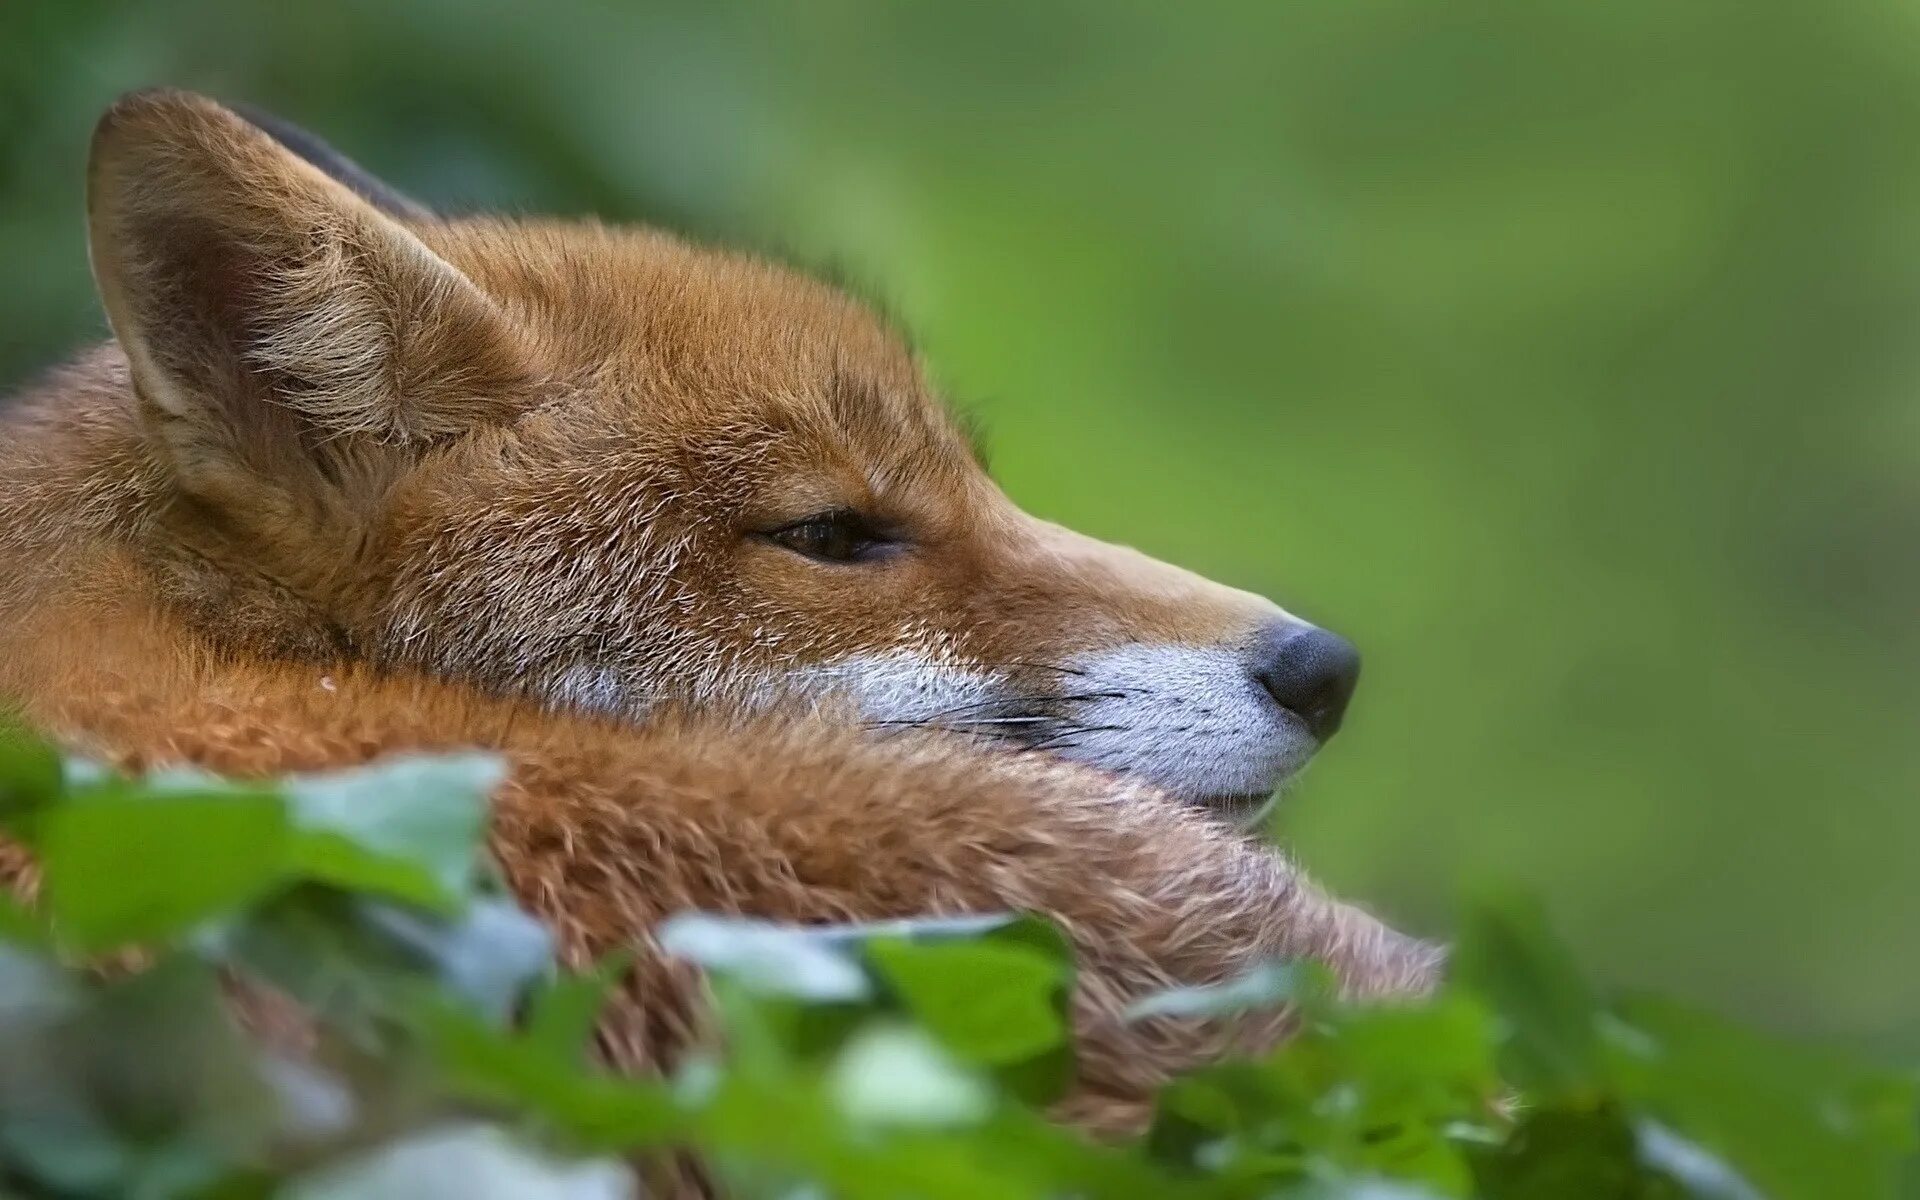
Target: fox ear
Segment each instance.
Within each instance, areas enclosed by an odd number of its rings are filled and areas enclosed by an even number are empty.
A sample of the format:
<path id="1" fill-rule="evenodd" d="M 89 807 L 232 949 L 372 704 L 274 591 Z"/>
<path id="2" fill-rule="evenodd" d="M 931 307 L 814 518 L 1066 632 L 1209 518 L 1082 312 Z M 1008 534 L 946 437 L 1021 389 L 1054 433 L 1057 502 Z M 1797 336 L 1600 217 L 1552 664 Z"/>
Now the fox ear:
<path id="1" fill-rule="evenodd" d="M 95 132 L 88 174 L 88 216 L 93 272 L 113 329 L 127 356 L 152 440 L 183 490 L 201 502 L 269 519 L 293 510 L 313 516 L 370 501 L 409 451 L 513 415 L 535 382 L 524 337 L 496 302 L 430 247 L 407 223 L 259 128 L 207 98 L 162 90 L 129 95 L 108 111 Z M 427 219 L 424 211 L 401 200 L 400 216 Z"/>

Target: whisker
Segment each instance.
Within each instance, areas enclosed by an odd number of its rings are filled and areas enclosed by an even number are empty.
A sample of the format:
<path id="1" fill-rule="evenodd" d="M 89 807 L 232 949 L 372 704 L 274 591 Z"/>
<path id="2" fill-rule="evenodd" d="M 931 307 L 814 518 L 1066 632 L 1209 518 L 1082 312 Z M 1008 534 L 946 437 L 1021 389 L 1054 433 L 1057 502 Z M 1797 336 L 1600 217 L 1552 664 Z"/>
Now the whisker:
<path id="1" fill-rule="evenodd" d="M 959 728 L 986 725 L 1045 724 L 1056 723 L 1061 719 L 1049 716 L 973 717 L 949 721 L 940 714 L 931 717 L 872 721 L 866 724 L 877 727 L 894 726 L 913 727 Z"/>
<path id="2" fill-rule="evenodd" d="M 1050 671 L 1054 673 L 1084 677 L 1088 674 L 1085 670 L 1061 665 L 1010 660 L 998 663 L 986 663 L 980 664 L 987 669 L 1011 668 L 1041 671 Z"/>
<path id="3" fill-rule="evenodd" d="M 862 723 L 870 727 L 893 726 L 920 726 L 937 725 L 954 720 L 964 721 L 987 719 L 983 717 L 970 718 L 966 715 L 971 711 L 991 708 L 986 704 L 971 704 L 935 711 L 919 717 L 879 719 L 867 719 Z"/>
<path id="4" fill-rule="evenodd" d="M 985 717 L 967 719 L 958 723 L 966 726 L 989 725 L 1016 725 L 1059 724 L 1063 718 L 1042 715 L 1035 716 Z"/>
<path id="5" fill-rule="evenodd" d="M 1033 743 L 1023 744 L 1017 748 L 1017 752 L 1053 752 L 1077 748 L 1078 743 L 1064 738 L 1054 738 Z"/>

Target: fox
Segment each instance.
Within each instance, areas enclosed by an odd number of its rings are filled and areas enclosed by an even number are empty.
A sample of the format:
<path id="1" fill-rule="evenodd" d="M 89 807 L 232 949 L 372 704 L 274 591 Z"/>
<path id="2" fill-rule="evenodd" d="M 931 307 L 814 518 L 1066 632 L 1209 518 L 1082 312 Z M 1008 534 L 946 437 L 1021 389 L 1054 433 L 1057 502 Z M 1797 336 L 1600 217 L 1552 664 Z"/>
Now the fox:
<path id="1" fill-rule="evenodd" d="M 506 882 L 576 967 L 622 947 L 637 955 L 597 1033 L 599 1055 L 621 1072 L 667 1072 L 707 1034 L 699 972 L 663 953 L 653 931 L 671 913 L 694 908 L 800 924 L 1029 910 L 1057 922 L 1074 948 L 1076 1077 L 1060 1119 L 1101 1131 L 1137 1129 L 1152 1089 L 1181 1071 L 1285 1039 L 1289 1013 L 1126 1019 L 1132 1002 L 1167 985 L 1216 983 L 1275 957 L 1322 962 L 1351 996 L 1406 997 L 1436 986 L 1445 952 L 1319 890 L 1284 853 L 1249 833 L 1248 820 L 1336 733 L 1354 693 L 1360 662 L 1351 644 L 1262 598 L 1040 520 L 1014 507 L 894 322 L 842 289 L 765 257 L 593 220 L 436 214 L 294 125 L 180 90 L 125 95 L 98 122 L 87 166 L 88 254 L 112 338 L 27 388 L 0 411 L 0 700 L 65 746 L 130 771 L 185 764 L 250 779 L 358 765 L 391 754 L 481 747 L 507 765 L 490 814 L 489 846 Z M 37 886 L 30 855 L 0 844 L 0 880 L 26 896 Z"/>

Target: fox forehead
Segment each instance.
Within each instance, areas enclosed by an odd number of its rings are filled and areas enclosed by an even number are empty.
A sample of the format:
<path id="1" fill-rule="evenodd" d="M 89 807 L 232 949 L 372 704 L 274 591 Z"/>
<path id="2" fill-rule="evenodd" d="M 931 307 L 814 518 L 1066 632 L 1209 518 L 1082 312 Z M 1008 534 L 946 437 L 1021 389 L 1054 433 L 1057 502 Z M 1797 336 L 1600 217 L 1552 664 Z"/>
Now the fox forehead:
<path id="1" fill-rule="evenodd" d="M 850 472 L 865 486 L 884 493 L 903 476 L 964 475 L 978 468 L 972 442 L 927 384 L 906 338 L 880 313 L 839 289 L 766 259 L 698 246 L 660 232 L 576 221 L 471 219 L 424 224 L 417 230 L 427 245 L 469 276 L 513 314 L 522 332 L 528 377 L 545 383 L 533 402 L 567 411 L 589 431 L 711 446 L 731 441 L 761 453 L 780 440 L 804 445 L 813 466 Z"/>

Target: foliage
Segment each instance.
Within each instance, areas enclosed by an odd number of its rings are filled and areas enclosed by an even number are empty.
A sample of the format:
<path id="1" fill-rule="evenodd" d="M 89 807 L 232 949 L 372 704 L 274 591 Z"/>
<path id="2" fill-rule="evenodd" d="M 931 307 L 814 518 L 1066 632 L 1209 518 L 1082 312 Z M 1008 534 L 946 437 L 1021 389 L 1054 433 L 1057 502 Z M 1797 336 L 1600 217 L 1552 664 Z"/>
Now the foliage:
<path id="1" fill-rule="evenodd" d="M 1448 989 L 1425 1003 L 1355 1008 L 1333 1000 L 1316 972 L 1286 964 L 1143 1001 L 1131 1019 L 1180 1022 L 1286 1002 L 1302 1014 L 1302 1035 L 1277 1053 L 1204 1069 L 1165 1088 L 1146 1138 L 1098 1147 L 1047 1123 L 1042 1113 L 1071 1078 L 1065 1007 L 1073 971 L 1063 938 L 1041 920 L 1011 916 L 800 929 L 694 913 L 661 929 L 662 946 L 708 970 L 726 1049 L 696 1056 L 670 1080 L 619 1079 L 595 1068 L 588 1053 L 594 1016 L 627 960 L 576 976 L 556 973 L 543 930 L 502 894 L 483 861 L 484 798 L 498 771 L 486 757 L 419 758 L 268 787 L 179 774 L 125 780 L 70 761 L 18 733 L 0 738 L 0 828 L 33 846 L 45 872 L 40 904 L 0 908 L 0 1194 L 87 1197 L 613 1197 L 636 1186 L 626 1161 L 652 1151 L 693 1148 L 742 1196 L 1331 1198 L 1550 1197 L 1841 1200 L 1892 1195 L 1915 1128 L 1915 1078 L 1772 1039 L 1665 1000 L 1601 1000 L 1526 900 L 1488 893 L 1468 905 Z"/>
<path id="2" fill-rule="evenodd" d="M 87 266 L 84 178 L 91 124 L 119 91 L 163 82 L 262 107 L 309 128 L 402 189 L 449 212 L 596 214 L 841 267 L 901 316 L 948 397 L 981 420 L 996 479 L 1032 512 L 1262 594 L 1355 640 L 1369 661 L 1353 718 L 1280 810 L 1285 836 L 1322 878 L 1423 928 L 1445 928 L 1458 877 L 1518 879 L 1541 894 L 1597 979 L 1668 987 L 1770 1026 L 1920 1058 L 1920 955 L 1892 953 L 1920 922 L 1910 860 L 1920 840 L 1920 688 L 1920 403 L 1920 23 L 1913 5 L 1885 0 L 1311 0 L 724 3 L 707 0 L 0 0 L 0 392 L 29 381 L 107 334 Z"/>

